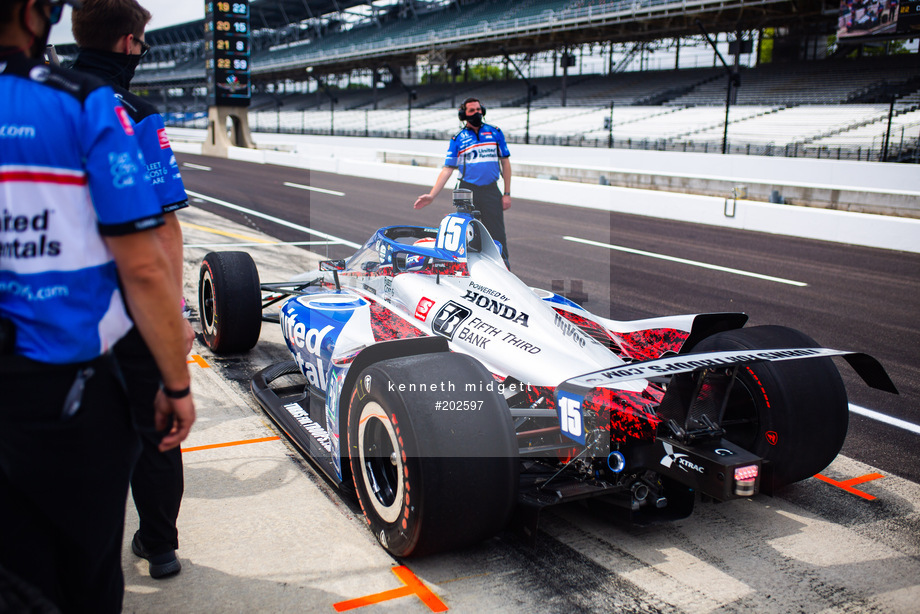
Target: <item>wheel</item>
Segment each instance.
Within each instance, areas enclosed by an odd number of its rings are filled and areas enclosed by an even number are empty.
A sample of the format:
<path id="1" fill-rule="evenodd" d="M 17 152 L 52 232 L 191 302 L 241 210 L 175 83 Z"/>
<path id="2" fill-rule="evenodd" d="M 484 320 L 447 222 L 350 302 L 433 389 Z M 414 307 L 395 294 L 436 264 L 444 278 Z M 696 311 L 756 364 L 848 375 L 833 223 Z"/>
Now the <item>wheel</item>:
<path id="1" fill-rule="evenodd" d="M 211 252 L 205 258 L 200 268 L 199 287 L 199 310 L 204 340 L 210 349 L 217 353 L 246 352 L 257 343 L 261 329 L 261 292 L 257 268 L 250 255 L 244 252 Z"/>
<path id="2" fill-rule="evenodd" d="M 829 357 L 778 362 L 764 362 L 742 367 L 731 393 L 722 423 L 727 439 L 771 462 L 773 467 L 774 487 L 778 488 L 813 476 L 830 464 L 840 451 L 847 432 L 849 412 L 846 391 L 838 370 Z M 820 347 L 812 338 L 796 330 L 779 326 L 761 326 L 722 332 L 704 339 L 693 350 L 706 351 L 808 347 Z"/>
<path id="3" fill-rule="evenodd" d="M 505 527 L 516 502 L 518 485 L 518 449 L 511 417 L 504 399 L 498 392 L 478 389 L 495 380 L 477 360 L 462 354 L 441 353 L 386 360 L 369 366 L 360 373 L 350 402 L 348 417 L 348 441 L 350 462 L 357 495 L 371 532 L 385 549 L 396 556 L 419 556 L 461 547 L 490 537 Z M 445 392 L 413 390 L 443 384 Z M 438 402 L 468 409 L 438 410 Z M 476 390 L 467 392 L 467 384 L 475 385 Z"/>

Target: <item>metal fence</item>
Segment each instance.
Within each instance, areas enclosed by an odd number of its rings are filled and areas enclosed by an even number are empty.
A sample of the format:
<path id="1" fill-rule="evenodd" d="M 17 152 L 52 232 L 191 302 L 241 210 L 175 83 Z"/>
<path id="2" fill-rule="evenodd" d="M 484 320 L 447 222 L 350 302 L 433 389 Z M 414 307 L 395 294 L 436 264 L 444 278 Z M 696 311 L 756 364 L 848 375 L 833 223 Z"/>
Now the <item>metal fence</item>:
<path id="1" fill-rule="evenodd" d="M 920 163 L 920 127 L 899 127 L 890 136 L 886 152 L 884 136 L 874 138 L 870 141 L 829 145 L 805 144 L 796 142 L 782 144 L 729 140 L 727 153 L 742 155 Z M 251 131 L 266 133 L 366 137 L 447 140 L 453 135 L 454 131 L 411 128 L 411 122 L 398 129 L 380 129 L 381 122 L 373 121 L 365 114 L 365 120 L 356 125 L 353 115 L 350 122 L 337 121 L 335 112 L 280 112 L 267 111 L 250 113 L 249 118 Z M 530 137 L 530 144 L 561 146 L 630 149 L 721 154 L 722 140 L 695 141 L 690 139 L 646 139 L 607 137 L 590 138 L 583 135 L 558 136 L 541 134 Z M 207 114 L 200 111 L 187 113 L 169 113 L 164 118 L 167 126 L 206 129 L 208 124 Z M 506 140 L 510 143 L 525 143 L 525 136 L 506 132 Z"/>

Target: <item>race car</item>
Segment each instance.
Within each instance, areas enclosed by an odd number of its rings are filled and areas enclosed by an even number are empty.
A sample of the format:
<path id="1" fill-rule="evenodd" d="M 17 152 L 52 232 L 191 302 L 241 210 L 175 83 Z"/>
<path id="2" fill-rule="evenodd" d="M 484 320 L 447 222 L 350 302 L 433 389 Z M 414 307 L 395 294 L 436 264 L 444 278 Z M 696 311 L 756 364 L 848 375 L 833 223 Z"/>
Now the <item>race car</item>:
<path id="1" fill-rule="evenodd" d="M 293 360 L 270 366 L 251 377 L 251 390 L 261 406 L 295 446 L 347 495 L 357 498 L 369 528 L 384 549 L 399 557 L 418 556 L 466 546 L 494 535 L 514 521 L 527 534 L 534 535 L 542 508 L 582 499 L 600 500 L 634 519 L 687 517 L 699 496 L 723 501 L 766 493 L 821 472 L 839 453 L 848 429 L 847 393 L 832 357 L 843 357 L 871 387 L 898 392 L 882 366 L 869 355 L 823 348 L 802 332 L 780 326 L 744 327 L 748 317 L 741 313 L 707 313 L 622 321 L 599 317 L 558 293 L 529 287 L 506 268 L 499 246 L 476 216 L 469 193 L 455 192 L 455 208 L 437 227 L 393 226 L 378 229 L 348 260 L 322 261 L 319 268 L 283 282 L 261 283 L 253 260 L 246 252 L 211 252 L 200 268 L 199 305 L 204 340 L 215 353 L 246 352 L 257 344 L 263 320 L 279 324 Z"/>

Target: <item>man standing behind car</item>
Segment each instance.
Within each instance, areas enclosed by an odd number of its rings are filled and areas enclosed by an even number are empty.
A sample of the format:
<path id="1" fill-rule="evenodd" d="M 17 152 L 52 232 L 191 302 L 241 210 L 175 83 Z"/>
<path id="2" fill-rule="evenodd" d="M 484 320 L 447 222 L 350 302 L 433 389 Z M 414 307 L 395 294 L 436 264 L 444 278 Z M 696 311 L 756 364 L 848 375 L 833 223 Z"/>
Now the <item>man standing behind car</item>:
<path id="1" fill-rule="evenodd" d="M 144 39 L 146 26 L 152 15 L 134 0 L 82 0 L 83 7 L 72 13 L 72 32 L 80 50 L 72 69 L 99 77 L 111 85 L 129 115 L 166 223 L 155 231 L 168 257 L 177 292 L 182 293 L 183 265 L 182 231 L 175 212 L 189 205 L 176 160 L 169 143 L 161 116 L 153 105 L 128 91 L 138 63 L 150 48 Z M 131 490 L 141 525 L 132 540 L 132 550 L 136 555 L 149 560 L 149 575 L 158 579 L 179 573 L 181 565 L 175 554 L 178 544 L 177 519 L 184 487 L 181 451 L 177 447 L 162 453 L 158 447 L 162 434 L 155 429 L 153 405 L 160 383 L 160 376 L 152 356 L 135 328 L 114 347 L 124 373 L 138 430 L 141 437 L 142 449 L 131 480 Z M 187 351 L 191 349 L 194 333 L 186 319 Z M 182 311 L 182 306 L 177 303 L 174 310 Z"/>
<path id="2" fill-rule="evenodd" d="M 172 416 L 172 428 L 161 444 L 164 449 L 177 446 L 187 436 L 195 417 L 190 393 L 184 323 L 176 306 L 180 300 L 166 256 L 152 229 L 163 223 L 161 209 L 143 172 L 143 162 L 129 119 L 110 88 L 96 79 L 45 65 L 40 59 L 52 25 L 59 20 L 64 3 L 79 7 L 79 0 L 0 0 L 0 135 L 0 392 L 0 566 L 37 588 L 63 612 L 119 612 L 122 604 L 121 549 L 128 482 L 138 449 L 127 398 L 110 349 L 131 327 L 125 304 L 156 359 L 165 386 L 157 407 L 162 423 Z"/>
<path id="3" fill-rule="evenodd" d="M 420 209 L 430 204 L 445 186 L 455 169 L 459 167 L 461 174 L 458 188 L 472 190 L 474 208 L 481 212 L 481 220 L 493 239 L 501 242 L 503 259 L 508 263 L 509 257 L 503 212 L 511 207 L 511 174 L 510 155 L 503 133 L 496 127 L 483 122 L 486 111 L 477 98 L 467 98 L 460 107 L 458 117 L 466 126 L 451 139 L 444 166 L 430 192 L 418 197 L 414 204 L 414 209 Z M 505 189 L 500 192 L 496 184 L 501 175 Z"/>

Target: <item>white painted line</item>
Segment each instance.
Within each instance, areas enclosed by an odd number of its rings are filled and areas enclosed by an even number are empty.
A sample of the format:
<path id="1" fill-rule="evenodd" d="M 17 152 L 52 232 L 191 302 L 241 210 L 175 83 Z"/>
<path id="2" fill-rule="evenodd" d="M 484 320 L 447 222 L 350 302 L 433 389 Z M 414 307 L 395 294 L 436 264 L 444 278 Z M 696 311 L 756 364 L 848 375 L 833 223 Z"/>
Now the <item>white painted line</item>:
<path id="1" fill-rule="evenodd" d="M 346 193 L 337 191 L 325 189 L 299 184 L 288 182 L 284 182 L 283 185 L 294 188 L 312 191 L 338 196 L 344 196 Z"/>
<path id="2" fill-rule="evenodd" d="M 336 241 L 302 241 L 300 242 L 283 242 L 251 243 L 234 243 L 230 242 L 224 243 L 198 244 L 185 244 L 184 247 L 189 248 L 197 248 L 244 247 L 273 246 L 288 245 L 292 246 L 315 245 L 334 245 L 339 243 Z"/>
<path id="3" fill-rule="evenodd" d="M 563 239 L 571 241 L 585 244 L 649 257 L 718 271 L 796 286 L 799 287 L 807 287 L 807 283 L 759 274 L 747 271 L 736 269 L 654 253 L 625 247 L 608 244 L 564 235 Z"/>
<path id="4" fill-rule="evenodd" d="M 185 162 L 182 166 L 186 167 L 199 170 L 207 171 L 211 171 L 212 169 L 211 167 Z"/>
<path id="5" fill-rule="evenodd" d="M 871 410 L 851 403 L 848 408 L 853 413 L 897 427 L 920 435 L 920 425 L 918 425 Z"/>
<path id="6" fill-rule="evenodd" d="M 361 247 L 360 245 L 335 236 L 324 233 L 272 216 L 225 201 L 207 196 L 193 191 L 186 190 L 187 194 L 200 199 L 256 217 L 268 220 L 283 226 L 293 229 L 343 245 L 357 249 Z"/>

